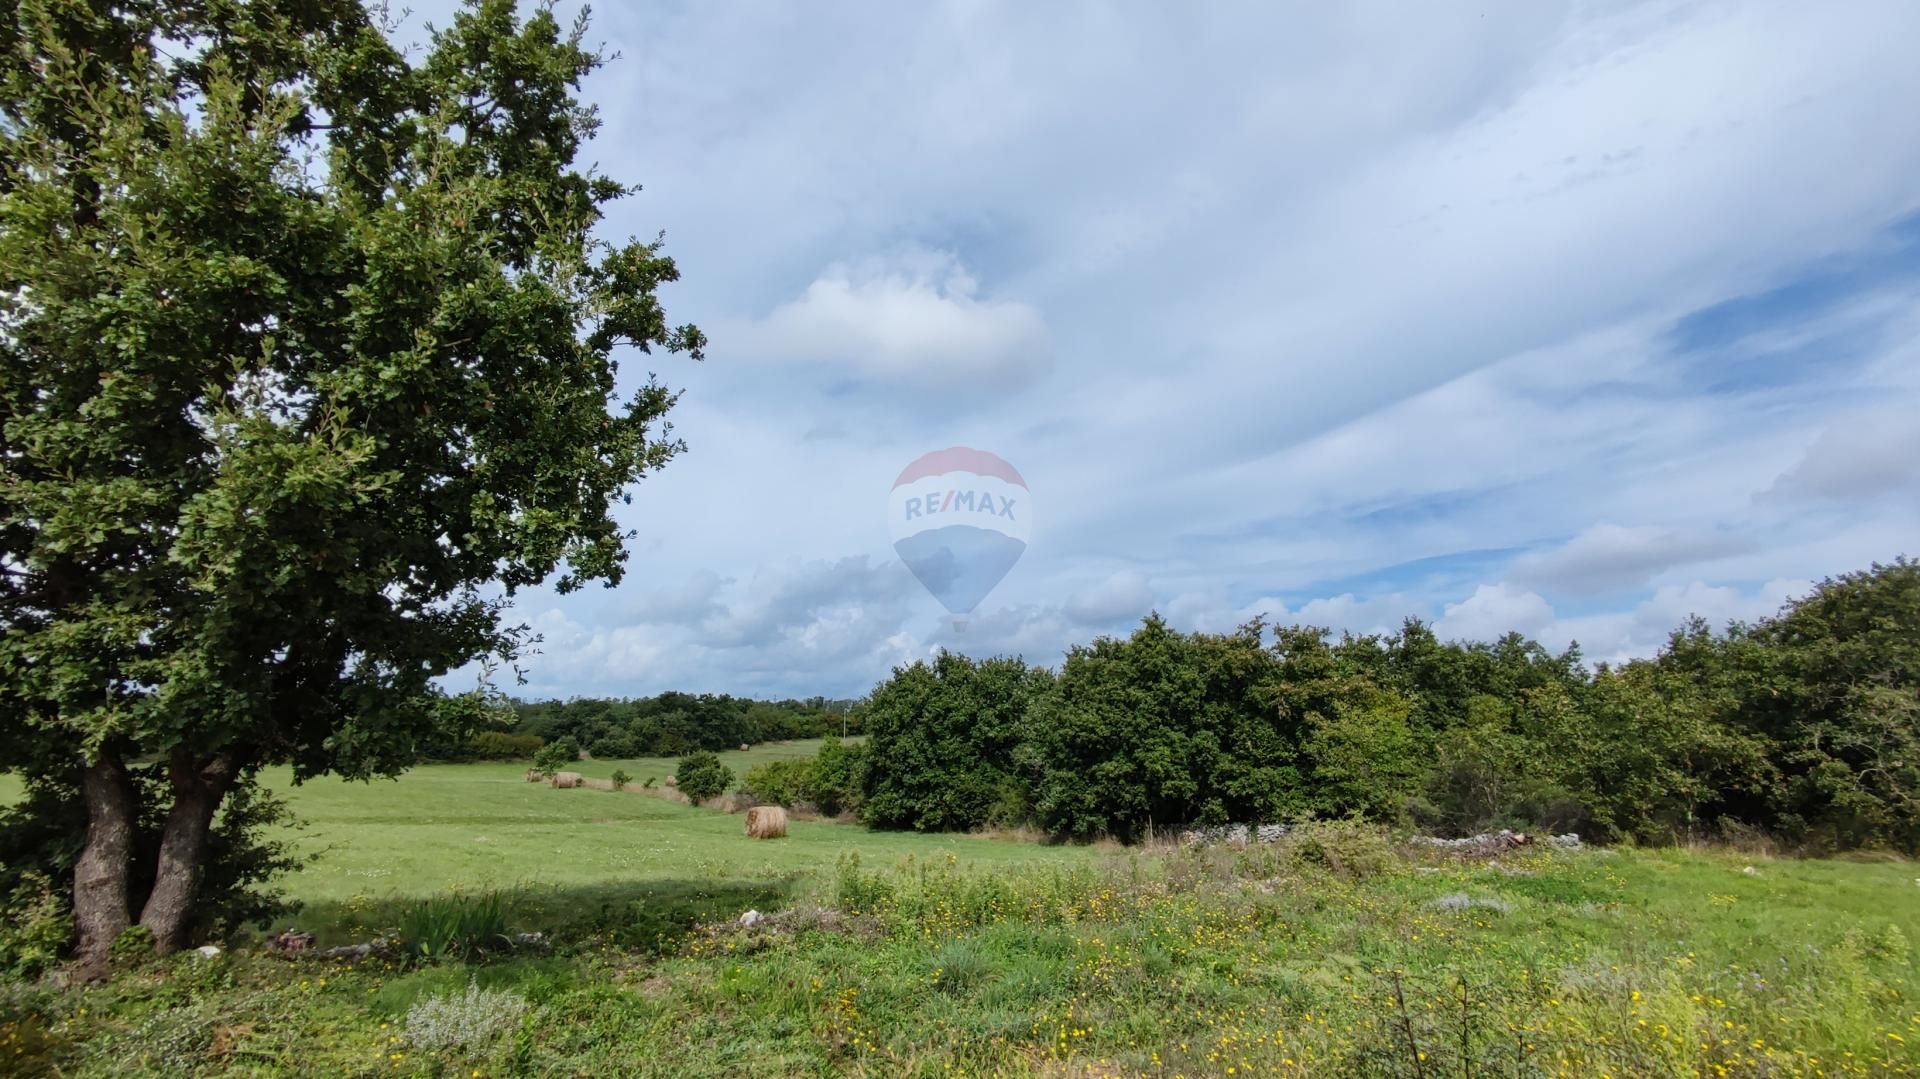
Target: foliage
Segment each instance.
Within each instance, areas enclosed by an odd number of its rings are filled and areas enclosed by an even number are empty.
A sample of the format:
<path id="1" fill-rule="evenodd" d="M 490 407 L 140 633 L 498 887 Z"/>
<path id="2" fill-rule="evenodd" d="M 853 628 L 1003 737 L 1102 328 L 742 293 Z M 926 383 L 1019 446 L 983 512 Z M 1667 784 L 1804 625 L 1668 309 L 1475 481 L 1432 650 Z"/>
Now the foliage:
<path id="1" fill-rule="evenodd" d="M 831 735 L 822 740 L 808 776 L 811 786 L 808 797 L 818 811 L 829 816 L 860 810 L 868 750 L 867 742 L 845 742 Z"/>
<path id="2" fill-rule="evenodd" d="M 862 730 L 862 719 L 854 701 L 814 698 L 764 701 L 726 695 L 669 692 L 650 697 L 623 699 L 586 698 L 516 703 L 513 707 L 520 731 L 548 738 L 571 737 L 601 760 L 657 756 L 678 756 L 697 749 L 726 750 L 738 745 L 809 738 Z"/>
<path id="3" fill-rule="evenodd" d="M 544 745 L 533 755 L 533 768 L 549 777 L 559 771 L 566 769 L 579 759 L 580 753 L 576 745 L 570 737 L 563 737 L 558 740 Z"/>
<path id="4" fill-rule="evenodd" d="M 619 791 L 624 790 L 631 781 L 633 777 L 623 770 L 616 769 L 612 774 L 610 778 L 614 790 Z"/>
<path id="5" fill-rule="evenodd" d="M 1129 839 L 1181 824 L 1274 819 L 1299 810 L 1298 725 L 1269 706 L 1261 693 L 1274 661 L 1263 648 L 1258 621 L 1230 635 L 1182 634 L 1154 615 L 1125 640 L 1104 639 L 1070 650 L 1056 684 L 1036 698 L 1028 728 L 1033 736 L 1021 753 L 1038 775 L 1034 818 L 1051 833 L 1079 839 L 1108 835 Z"/>
<path id="6" fill-rule="evenodd" d="M 74 900 L 83 949 L 97 960 L 116 928 L 137 915 L 165 948 L 184 942 L 207 825 L 232 782 L 279 761 L 303 777 L 393 775 L 446 733 L 435 679 L 473 660 L 513 661 L 527 640 L 501 613 L 513 594 L 552 577 L 561 592 L 623 575 L 626 531 L 610 510 L 682 449 L 663 422 L 677 395 L 650 378 L 619 400 L 617 350 L 701 352 L 702 334 L 667 322 L 656 293 L 678 273 L 657 242 L 601 238 L 608 205 L 632 190 L 579 161 L 599 119 L 574 95 L 604 60 L 545 6 L 518 15 L 511 0 L 473 0 L 411 53 L 388 41 L 377 9 L 347 0 L 270 7 L 198 1 L 90 10 L 35 0 L 9 15 L 9 47 L 0 51 L 0 496 L 1 767 L 64 781 L 78 770 L 101 819 Z M 176 857 L 135 869 L 128 860 L 126 769 L 162 760 Z M 116 909 L 138 875 L 154 876 L 145 909 Z"/>
<path id="7" fill-rule="evenodd" d="M 530 1008 L 525 998 L 511 991 L 483 989 L 470 980 L 464 995 L 436 995 L 416 1003 L 407 1011 L 404 1033 L 409 1044 L 427 1051 L 459 1050 L 471 1058 L 483 1052 L 490 1044 L 518 1027 Z"/>
<path id="8" fill-rule="evenodd" d="M 72 936 L 73 924 L 64 894 L 44 872 L 31 869 L 21 872 L 0 907 L 0 975 L 30 980 L 52 966 L 60 957 Z"/>
<path id="9" fill-rule="evenodd" d="M 428 962 L 447 959 L 470 960 L 511 948 L 507 919 L 507 902 L 500 892 L 488 891 L 477 895 L 450 894 L 419 900 L 402 909 L 398 929 L 399 940 L 404 953 L 417 961 Z"/>
<path id="10" fill-rule="evenodd" d="M 1050 680 L 1048 673 L 1013 657 L 977 661 L 944 651 L 930 663 L 922 661 L 900 668 L 870 696 L 866 709 L 868 760 L 887 759 L 889 767 L 866 769 L 862 783 L 861 820 L 877 827 L 933 831 L 970 829 L 989 823 L 1008 786 L 1022 786 L 1014 758 L 1014 749 L 1023 742 L 1027 709 Z"/>
<path id="11" fill-rule="evenodd" d="M 733 772 L 723 764 L 715 754 L 703 751 L 690 754 L 681 759 L 675 773 L 678 789 L 692 801 L 698 803 L 720 795 L 733 783 Z"/>
<path id="12" fill-rule="evenodd" d="M 764 762 L 749 769 L 741 783 L 741 791 L 761 803 L 791 807 L 800 802 L 811 802 L 813 798 L 813 762 L 805 759 Z"/>
<path id="13" fill-rule="evenodd" d="M 544 745 L 544 740 L 537 735 L 521 734 L 498 730 L 484 730 L 473 735 L 458 745 L 423 755 L 429 759 L 447 762 L 486 761 L 530 761 Z"/>
<path id="14" fill-rule="evenodd" d="M 1228 635 L 1184 634 L 1151 615 L 1130 636 L 1073 648 L 1056 678 L 1028 671 L 1017 693 L 987 676 L 993 665 L 955 656 L 899 669 L 872 694 L 868 717 L 875 750 L 865 766 L 863 819 L 876 826 L 940 830 L 1029 820 L 1057 837 L 1134 837 L 1191 824 L 1282 821 L 1303 813 L 1365 819 L 1458 835 L 1505 826 L 1656 843 L 1762 830 L 1818 850 L 1876 846 L 1920 852 L 1920 564 L 1903 559 L 1827 582 L 1771 619 L 1718 632 L 1695 618 L 1679 629 L 1656 658 L 1588 668 L 1575 647 L 1556 655 L 1513 633 L 1492 642 L 1443 642 L 1415 619 L 1390 636 L 1331 636 L 1316 627 L 1247 627 Z M 982 810 L 994 783 L 1003 784 L 996 810 Z"/>

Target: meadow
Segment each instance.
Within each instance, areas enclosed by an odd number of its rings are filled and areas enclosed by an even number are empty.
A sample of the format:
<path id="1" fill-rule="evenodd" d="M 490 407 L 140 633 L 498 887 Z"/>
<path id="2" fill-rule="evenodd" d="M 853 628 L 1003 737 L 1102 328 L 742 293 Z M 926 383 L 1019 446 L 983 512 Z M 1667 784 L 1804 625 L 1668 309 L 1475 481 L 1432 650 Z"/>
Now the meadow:
<path id="1" fill-rule="evenodd" d="M 487 944 L 467 960 L 388 953 L 357 961 L 269 953 L 259 938 L 216 956 L 126 957 L 123 973 L 104 987 L 7 987 L 0 1061 L 10 1073 L 105 1075 L 1412 1075 L 1864 1075 L 1920 1072 L 1920 866 L 1898 859 L 1801 860 L 1728 850 L 1531 848 L 1484 860 L 1401 844 L 1379 829 L 1343 822 L 1316 824 L 1277 844 L 1189 849 L 1054 845 L 993 838 L 870 832 L 854 825 L 798 820 L 785 840 L 747 840 L 739 817 L 634 791 L 557 790 L 523 781 L 520 766 L 432 765 L 372 786 L 323 781 L 285 791 L 306 823 L 299 842 L 319 858 L 285 884 L 307 907 L 291 921 L 330 945 L 404 926 L 423 904 L 496 915 L 511 933 L 542 932 L 539 944 Z"/>

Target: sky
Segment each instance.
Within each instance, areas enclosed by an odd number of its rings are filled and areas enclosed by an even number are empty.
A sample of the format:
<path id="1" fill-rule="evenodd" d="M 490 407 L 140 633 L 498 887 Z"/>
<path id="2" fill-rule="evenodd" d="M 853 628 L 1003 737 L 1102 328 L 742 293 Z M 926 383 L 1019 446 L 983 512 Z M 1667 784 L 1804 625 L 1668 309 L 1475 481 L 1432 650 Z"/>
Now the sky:
<path id="1" fill-rule="evenodd" d="M 670 316 L 708 333 L 707 359 L 623 354 L 623 386 L 656 376 L 684 393 L 670 417 L 688 452 L 633 488 L 629 571 L 618 588 L 521 592 L 512 613 L 543 636 L 517 696 L 640 695 L 671 689 L 759 696 L 852 696 L 939 648 L 1056 664 L 1069 644 L 1126 632 L 1152 609 L 1181 629 L 1227 630 L 1256 615 L 1366 634 L 1423 617 L 1445 638 L 1486 639 L 1513 630 L 1600 661 L 1652 654 L 1689 614 L 1720 623 L 1764 617 L 1820 579 L 1920 551 L 1920 64 L 1920 4 L 1886 3 L 1031 4 L 961 0 L 910 4 L 641 3 L 596 11 L 589 37 L 620 56 L 583 87 L 605 124 L 584 157 L 642 191 L 610 208 L 607 238 L 664 236 L 684 278 L 661 295 Z M 961 626 L 895 555 L 886 514 L 893 479 L 917 456 L 952 445 L 994 452 L 1025 478 L 1032 512 L 1026 553 Z"/>

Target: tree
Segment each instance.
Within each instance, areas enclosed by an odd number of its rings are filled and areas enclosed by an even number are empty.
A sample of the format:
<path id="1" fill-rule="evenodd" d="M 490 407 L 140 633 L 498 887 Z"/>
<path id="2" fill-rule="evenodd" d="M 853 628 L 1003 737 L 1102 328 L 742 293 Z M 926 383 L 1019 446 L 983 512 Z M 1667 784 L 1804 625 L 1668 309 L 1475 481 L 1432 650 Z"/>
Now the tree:
<path id="1" fill-rule="evenodd" d="M 1899 558 L 1889 563 L 1822 581 L 1811 594 L 1748 630 L 1736 627 L 1734 658 L 1742 688 L 1736 719 L 1743 727 L 1773 739 L 1784 780 L 1779 795 L 1790 829 L 1825 847 L 1885 846 L 1920 852 L 1920 562 Z"/>
<path id="2" fill-rule="evenodd" d="M 1014 760 L 1030 703 L 1047 690 L 1048 674 L 1013 657 L 978 661 L 944 651 L 930 663 L 923 661 L 900 667 L 872 694 L 867 714 L 869 737 L 861 815 L 864 822 L 876 827 L 936 831 L 967 830 L 987 824 L 998 806 L 1015 815 L 1025 812 Z"/>
<path id="3" fill-rule="evenodd" d="M 1037 772 L 1035 818 L 1052 833 L 1081 840 L 1107 834 L 1131 840 L 1159 828 L 1230 821 L 1268 821 L 1288 814 L 1301 792 L 1296 731 L 1268 701 L 1275 659 L 1263 646 L 1264 625 L 1256 620 L 1227 635 L 1181 634 L 1155 613 L 1123 641 L 1106 637 L 1070 650 L 1051 692 L 1036 698 L 1028 725 L 1032 738 L 1021 754 Z M 884 758 L 876 744 L 873 767 Z"/>
<path id="4" fill-rule="evenodd" d="M 709 751 L 698 751 L 681 759 L 676 770 L 676 782 L 678 789 L 696 804 L 718 796 L 732 784 L 734 777 L 732 771 L 721 762 L 717 755 Z"/>
<path id="5" fill-rule="evenodd" d="M 571 737 L 563 737 L 542 747 L 533 755 L 533 768 L 549 778 L 580 759 L 579 749 Z"/>
<path id="6" fill-rule="evenodd" d="M 113 938 L 136 917 L 163 951 L 184 945 L 216 810 L 269 764 L 290 763 L 295 777 L 387 775 L 405 767 L 444 715 L 428 691 L 440 675 L 483 656 L 511 663 L 526 637 L 501 619 L 505 598 L 560 571 L 559 590 L 620 578 L 627 553 L 609 505 L 682 448 L 663 421 L 676 395 L 650 378 L 623 401 L 616 399 L 617 347 L 699 353 L 704 339 L 693 327 L 670 328 L 654 293 L 678 274 L 656 242 L 609 244 L 593 237 L 606 205 L 628 189 L 574 163 L 598 121 L 573 91 L 603 61 L 545 9 L 519 20 L 511 0 L 474 0 L 413 59 L 401 53 L 357 0 L 104 6 L 28 0 L 8 7 L 0 56 L 0 627 L 0 766 L 76 790 L 88 816 L 70 896 L 87 971 L 101 970 Z M 132 867 L 147 789 L 165 802 L 153 864 Z"/>

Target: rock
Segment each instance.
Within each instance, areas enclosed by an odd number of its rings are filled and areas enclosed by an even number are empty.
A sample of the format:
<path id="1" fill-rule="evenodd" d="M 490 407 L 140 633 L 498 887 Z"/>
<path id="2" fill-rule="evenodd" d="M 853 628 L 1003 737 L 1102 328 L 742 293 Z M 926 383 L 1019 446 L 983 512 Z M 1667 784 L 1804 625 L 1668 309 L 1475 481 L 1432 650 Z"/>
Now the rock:
<path id="1" fill-rule="evenodd" d="M 1757 869 L 1751 865 L 1743 866 L 1742 873 L 1749 876 L 1757 876 Z"/>
<path id="2" fill-rule="evenodd" d="M 316 942 L 316 938 L 313 934 L 297 931 L 291 927 L 269 940 L 269 946 L 272 950 L 287 952 L 299 952 L 309 950 Z"/>
<path id="3" fill-rule="evenodd" d="M 194 951 L 202 958 L 211 959 L 216 958 L 222 954 L 221 948 L 210 944 L 201 946 Z"/>
<path id="4" fill-rule="evenodd" d="M 742 915 L 739 920 L 741 925 L 745 927 L 751 927 L 760 923 L 765 920 L 765 916 L 756 910 L 749 910 Z"/>

